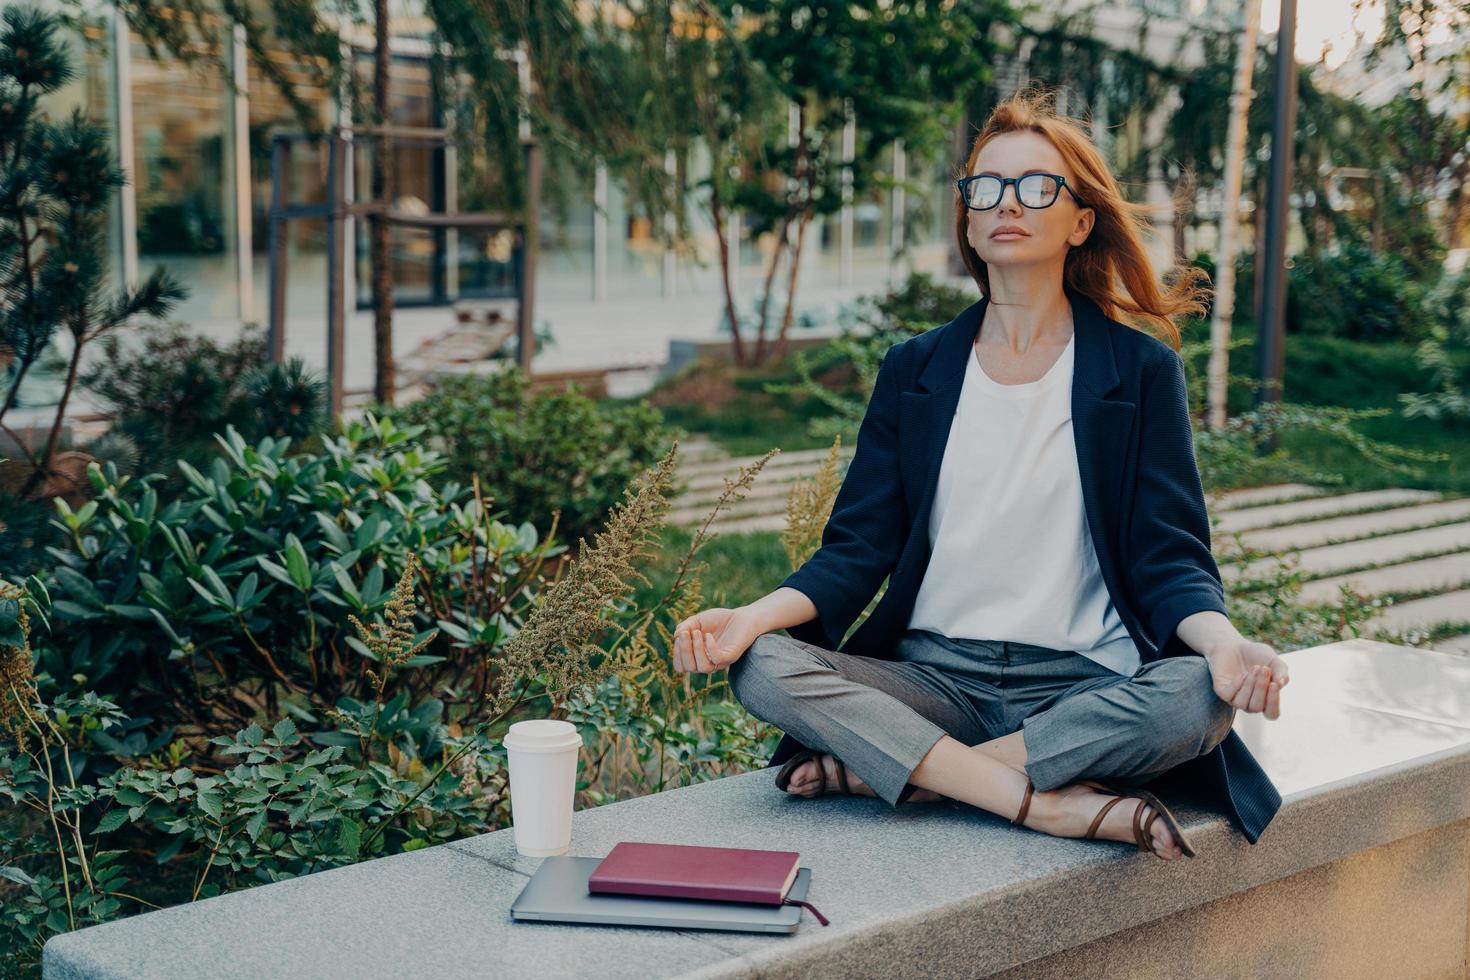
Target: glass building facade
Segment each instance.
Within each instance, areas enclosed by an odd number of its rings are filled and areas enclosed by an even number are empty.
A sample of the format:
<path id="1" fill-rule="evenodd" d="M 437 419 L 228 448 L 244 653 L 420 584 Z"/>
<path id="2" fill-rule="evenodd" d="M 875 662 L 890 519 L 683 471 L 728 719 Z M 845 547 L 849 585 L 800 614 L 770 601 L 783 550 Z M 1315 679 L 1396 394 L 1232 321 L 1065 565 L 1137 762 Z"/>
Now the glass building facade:
<path id="1" fill-rule="evenodd" d="M 151 53 L 113 8 L 98 3 L 88 35 L 67 37 L 79 76 L 42 105 L 53 116 L 79 108 L 107 126 L 129 179 L 114 208 L 111 268 L 132 282 L 161 263 L 190 289 L 174 316 L 187 324 L 263 322 L 267 315 L 272 135 L 302 129 L 294 109 L 236 33 L 232 51 L 207 53 L 193 66 Z M 548 168 L 543 180 L 575 184 L 567 213 L 542 206 L 536 291 L 541 301 L 653 299 L 706 294 L 720 296 L 719 244 L 708 208 L 692 199 L 688 210 L 692 243 L 676 253 L 666 250 L 652 221 L 604 169 L 561 173 Z M 947 259 L 951 160 L 908 161 L 896 147 L 884 169 L 907 173 L 914 186 L 906 193 L 873 192 L 808 225 L 803 249 L 801 287 L 871 286 L 915 267 L 938 271 Z M 507 239 L 482 232 L 394 228 L 396 299 L 402 305 L 449 304 L 460 298 L 505 294 L 512 282 Z M 403 145 L 397 149 L 400 209 L 475 209 L 460 188 L 474 161 L 459 162 L 456 150 Z M 446 114 L 432 85 L 422 23 L 405 13 L 405 33 L 393 43 L 392 121 L 415 126 L 445 126 Z M 320 219 L 296 219 L 287 224 L 288 316 L 326 314 L 326 228 Z M 728 225 L 737 291 L 745 298 L 756 293 L 764 280 L 774 235 L 754 239 L 736 214 Z M 291 80 L 294 95 L 324 124 L 349 121 L 337 101 L 285 52 L 268 52 L 273 67 Z M 292 202 L 321 201 L 326 193 L 326 153 L 309 143 L 296 143 L 285 183 Z M 367 223 L 355 222 L 356 253 L 348 267 L 349 292 L 364 307 L 369 299 Z M 356 153 L 352 179 L 360 189 L 369 186 L 369 150 Z M 695 151 L 690 162 L 690 184 L 709 173 L 709 154 Z M 358 70 L 370 78 L 371 52 L 358 51 Z"/>

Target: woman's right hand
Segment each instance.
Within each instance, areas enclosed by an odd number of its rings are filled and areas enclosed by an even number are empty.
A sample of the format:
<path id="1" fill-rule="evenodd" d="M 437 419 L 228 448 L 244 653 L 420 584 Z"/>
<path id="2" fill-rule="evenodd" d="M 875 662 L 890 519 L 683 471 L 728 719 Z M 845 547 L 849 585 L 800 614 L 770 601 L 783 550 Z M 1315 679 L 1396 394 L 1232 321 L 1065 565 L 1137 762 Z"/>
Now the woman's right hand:
<path id="1" fill-rule="evenodd" d="M 675 631 L 673 662 L 676 671 L 710 673 L 739 659 L 756 639 L 766 631 L 758 614 L 747 605 L 735 609 L 713 608 L 699 612 L 678 624 Z"/>

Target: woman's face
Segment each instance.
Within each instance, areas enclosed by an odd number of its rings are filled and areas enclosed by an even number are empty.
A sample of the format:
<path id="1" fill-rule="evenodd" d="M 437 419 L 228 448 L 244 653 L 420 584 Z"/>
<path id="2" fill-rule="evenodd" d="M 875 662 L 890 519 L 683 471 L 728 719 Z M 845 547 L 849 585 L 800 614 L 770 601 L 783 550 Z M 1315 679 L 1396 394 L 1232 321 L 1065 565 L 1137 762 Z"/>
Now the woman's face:
<path id="1" fill-rule="evenodd" d="M 1041 134 L 1028 131 L 1002 134 L 991 139 L 979 152 L 970 175 L 987 174 L 1018 178 L 1028 171 L 1039 170 L 1065 177 L 1067 184 L 1049 207 L 1027 208 L 1019 202 L 1015 185 L 1005 185 L 999 204 L 985 211 L 968 210 L 968 242 L 987 265 L 997 266 L 1060 262 L 1069 248 L 1081 245 L 1087 238 L 1095 217 L 1093 209 L 1080 207 L 1067 188 L 1074 189 L 1073 174 L 1053 144 Z M 1020 233 L 998 237 L 994 234 L 1001 228 L 1018 228 Z"/>

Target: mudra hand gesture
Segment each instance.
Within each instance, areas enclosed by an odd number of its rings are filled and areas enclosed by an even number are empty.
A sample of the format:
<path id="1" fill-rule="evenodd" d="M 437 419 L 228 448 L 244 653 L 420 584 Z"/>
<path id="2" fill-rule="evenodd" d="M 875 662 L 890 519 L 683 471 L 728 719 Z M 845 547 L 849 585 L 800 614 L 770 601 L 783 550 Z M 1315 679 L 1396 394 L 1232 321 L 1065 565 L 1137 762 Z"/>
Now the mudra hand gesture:
<path id="1" fill-rule="evenodd" d="M 1290 681 L 1286 663 L 1269 644 L 1241 638 L 1220 641 L 1209 648 L 1205 654 L 1210 670 L 1215 694 L 1239 710 L 1254 713 L 1263 712 L 1269 720 L 1280 716 L 1280 691 Z"/>
<path id="2" fill-rule="evenodd" d="M 676 671 L 709 673 L 726 666 L 738 659 L 761 634 L 767 631 L 758 620 L 758 616 L 746 605 L 735 609 L 714 608 L 701 611 L 678 624 L 675 631 L 673 662 Z"/>

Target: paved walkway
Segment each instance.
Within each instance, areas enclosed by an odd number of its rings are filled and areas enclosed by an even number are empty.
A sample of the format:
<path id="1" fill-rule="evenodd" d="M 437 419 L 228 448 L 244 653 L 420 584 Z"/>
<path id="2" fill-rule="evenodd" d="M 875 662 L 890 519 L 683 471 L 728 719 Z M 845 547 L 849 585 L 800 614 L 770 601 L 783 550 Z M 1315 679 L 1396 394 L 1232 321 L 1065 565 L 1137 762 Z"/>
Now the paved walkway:
<path id="1" fill-rule="evenodd" d="M 1364 627 L 1364 637 L 1413 644 L 1446 623 L 1460 627 L 1453 635 L 1430 644 L 1433 649 L 1470 655 L 1470 497 L 1454 498 L 1431 491 L 1400 489 L 1344 493 L 1328 487 L 1282 484 L 1212 495 L 1209 507 L 1215 526 L 1213 540 L 1222 575 L 1228 586 L 1245 576 L 1258 577 L 1284 561 L 1293 563 L 1304 582 L 1300 600 L 1313 603 L 1337 602 L 1344 586 L 1367 598 L 1381 600 L 1384 608 Z M 782 452 L 769 461 L 746 498 L 720 513 L 710 529 L 720 532 L 780 531 L 785 527 L 787 499 L 795 481 L 811 477 L 828 450 Z M 679 476 L 686 486 L 674 500 L 669 521 L 687 526 L 703 523 L 728 478 L 759 457 L 731 457 L 714 444 L 701 439 L 681 444 Z M 851 446 L 843 446 L 843 460 L 851 459 Z M 1242 562 L 1241 546 L 1253 556 Z"/>
<path id="2" fill-rule="evenodd" d="M 720 292 L 704 292 L 690 295 L 623 298 L 601 301 L 539 296 L 535 313 L 536 329 L 553 337 L 533 359 L 534 373 L 609 369 L 607 391 L 613 397 L 637 396 L 655 385 L 669 356 L 669 341 L 727 339 L 719 330 L 724 308 Z M 452 307 L 403 307 L 395 311 L 394 346 L 399 368 L 400 404 L 422 394 L 422 382 L 434 374 L 495 370 L 504 360 L 485 360 L 490 351 L 485 331 L 457 324 Z M 838 313 L 861 298 L 882 293 L 889 284 L 881 276 L 865 277 L 849 288 L 811 282 L 798 286 L 797 311 L 814 319 L 816 326 L 793 325 L 789 337 L 835 336 L 841 332 Z M 348 409 L 368 403 L 374 367 L 371 310 L 358 310 L 348 317 L 344 350 L 345 400 Z M 27 383 L 21 403 L 7 415 L 7 423 L 17 431 L 49 427 L 60 392 L 60 379 L 38 375 Z M 323 314 L 287 317 L 286 352 L 319 369 L 325 364 L 325 322 Z M 68 420 L 77 439 L 91 438 L 106 430 L 105 406 L 79 387 L 68 406 Z M 233 340 L 242 329 L 236 320 L 193 322 L 191 330 L 225 344 Z M 752 301 L 749 289 L 742 297 L 742 310 Z M 514 340 L 506 348 L 506 357 L 514 357 Z M 514 315 L 514 304 L 507 303 L 507 315 Z M 100 356 L 100 348 L 94 346 L 90 356 Z"/>

